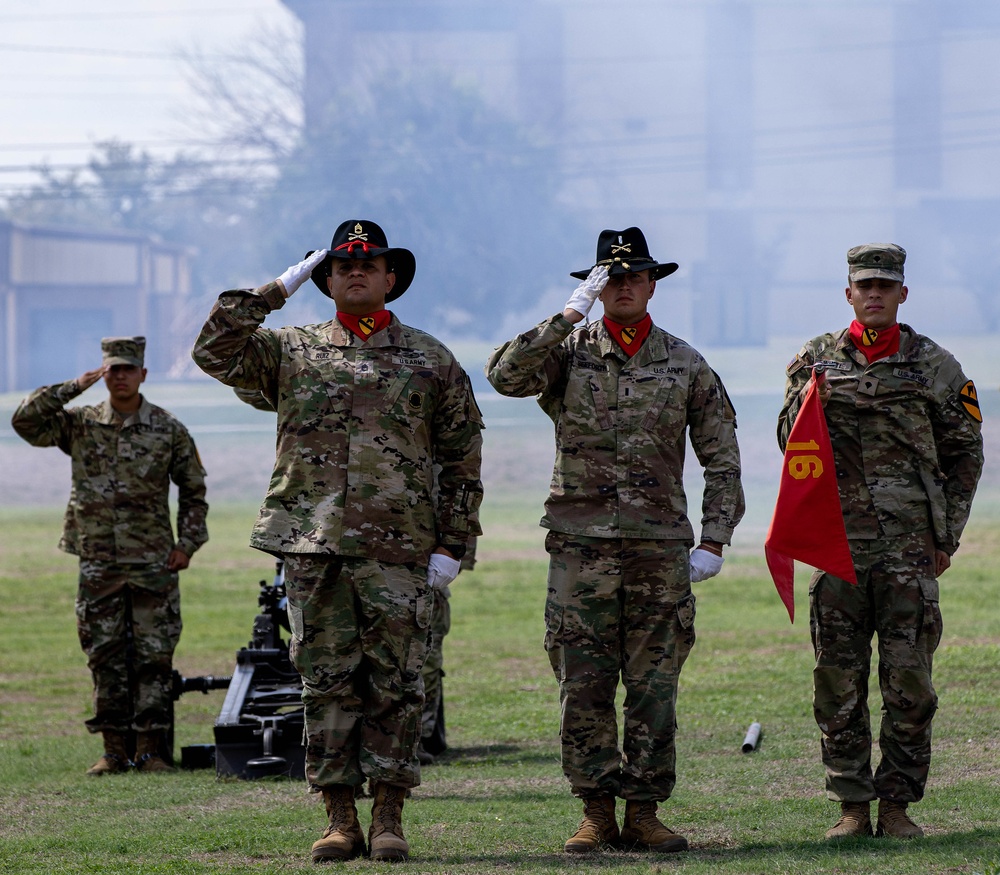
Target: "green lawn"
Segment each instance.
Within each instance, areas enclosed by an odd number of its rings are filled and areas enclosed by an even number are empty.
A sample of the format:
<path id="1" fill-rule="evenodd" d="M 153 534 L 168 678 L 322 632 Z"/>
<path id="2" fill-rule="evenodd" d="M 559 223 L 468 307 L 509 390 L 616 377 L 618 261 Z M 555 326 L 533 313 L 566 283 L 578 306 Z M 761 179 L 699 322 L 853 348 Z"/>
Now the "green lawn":
<path id="1" fill-rule="evenodd" d="M 503 491 L 485 507 L 481 562 L 453 586 L 453 632 L 446 641 L 446 697 L 450 750 L 426 771 L 403 814 L 413 856 L 404 869 L 414 873 L 538 872 L 679 873 L 1000 873 L 1000 731 L 996 720 L 1000 703 L 1000 583 L 994 571 L 1000 557 L 1000 525 L 975 523 L 941 589 L 946 630 L 935 671 L 942 706 L 935 724 L 935 757 L 927 799 L 912 811 L 928 833 L 924 841 L 863 840 L 831 847 L 822 838 L 838 811 L 826 798 L 810 704 L 811 658 L 805 614 L 805 570 L 797 582 L 800 620 L 790 626 L 757 551 L 736 551 L 719 578 L 698 585 L 698 643 L 683 675 L 679 708 L 678 788 L 663 810 L 663 819 L 692 842 L 689 854 L 666 856 L 609 851 L 580 861 L 560 853 L 581 814 L 561 775 L 557 749 L 558 693 L 541 646 L 545 571 L 536 505 Z M 71 618 L 76 562 L 54 549 L 61 515 L 57 509 L 3 510 L 0 585 L 0 872 L 197 873 L 312 871 L 308 850 L 324 825 L 321 805 L 298 781 L 218 781 L 210 771 L 90 779 L 82 773 L 99 753 L 98 742 L 83 731 L 91 687 Z M 185 628 L 176 662 L 183 675 L 227 674 L 250 635 L 258 582 L 274 574 L 269 558 L 244 546 L 254 505 L 212 507 L 212 538 L 183 578 Z M 212 726 L 224 693 L 188 693 L 177 703 L 177 745 L 212 742 Z M 753 719 L 764 725 L 760 749 L 744 756 L 739 744 Z M 388 869 L 361 859 L 343 866 L 368 872 Z"/>
<path id="2" fill-rule="evenodd" d="M 805 569 L 798 569 L 798 620 L 791 626 L 764 567 L 761 545 L 773 505 L 780 458 L 773 438 L 783 366 L 798 342 L 777 345 L 766 367 L 739 349 L 710 358 L 735 394 L 748 509 L 721 577 L 698 585 L 698 643 L 683 672 L 679 705 L 678 786 L 662 818 L 692 842 L 689 854 L 664 856 L 609 851 L 580 861 L 560 852 L 580 817 L 580 804 L 569 795 L 557 758 L 558 692 L 541 645 L 546 566 L 538 520 L 552 462 L 552 428 L 533 402 L 479 393 L 486 420 L 484 528 L 478 567 L 453 585 L 453 629 L 445 644 L 447 720 L 451 750 L 426 772 L 403 817 L 414 858 L 403 868 L 411 873 L 768 873 L 987 873 L 1000 874 L 1000 574 L 1000 477 L 988 465 L 961 551 L 941 584 L 945 632 L 934 675 L 942 705 L 935 723 L 935 753 L 927 798 L 912 811 L 928 833 L 924 841 L 864 840 L 832 847 L 822 839 L 838 810 L 824 796 L 818 737 L 810 707 L 812 661 L 806 618 Z M 81 725 L 90 712 L 90 683 L 73 620 L 76 561 L 55 549 L 69 480 L 67 460 L 56 450 L 33 450 L 6 426 L 18 398 L 0 395 L 0 873 L 259 873 L 312 871 L 308 849 L 323 827 L 321 804 L 297 781 L 219 781 L 209 771 L 88 779 L 83 773 L 101 751 Z M 273 418 L 244 406 L 217 383 L 147 386 L 149 398 L 173 410 L 193 430 L 209 473 L 210 541 L 182 577 L 184 630 L 175 665 L 185 676 L 230 674 L 236 651 L 249 641 L 260 580 L 273 577 L 271 559 L 245 546 L 273 455 Z M 176 705 L 176 746 L 208 743 L 225 693 L 187 693 Z M 993 340 L 959 356 L 977 380 L 988 426 L 1000 412 Z M 746 729 L 754 719 L 763 723 L 761 748 L 751 755 L 739 752 Z M 699 479 L 694 469 L 688 482 L 691 516 L 697 520 Z M 469 370 L 480 368 L 485 350 L 462 351 Z M 381 867 L 360 859 L 340 867 L 372 873 Z M 995 458 L 987 429 L 987 459 Z"/>

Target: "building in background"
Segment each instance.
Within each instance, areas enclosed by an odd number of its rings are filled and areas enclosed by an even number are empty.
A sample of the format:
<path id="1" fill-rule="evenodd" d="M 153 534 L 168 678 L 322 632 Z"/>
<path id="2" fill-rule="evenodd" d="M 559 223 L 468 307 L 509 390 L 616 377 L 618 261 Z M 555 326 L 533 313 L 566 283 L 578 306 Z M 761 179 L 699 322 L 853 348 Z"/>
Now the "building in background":
<path id="1" fill-rule="evenodd" d="M 0 392 L 16 392 L 66 380 L 101 365 L 100 340 L 103 336 L 146 335 L 146 365 L 151 377 L 166 378 L 178 362 L 188 362 L 190 341 L 175 325 L 191 292 L 189 251 L 134 234 L 75 231 L 0 222 Z"/>
<path id="2" fill-rule="evenodd" d="M 653 0 L 614 5 L 584 0 L 497 0 L 489 5 L 447 0 L 282 0 L 304 25 L 306 67 L 306 122 L 327 112 L 332 87 L 365 80 L 390 68 L 437 67 L 477 86 L 497 109 L 545 132 L 556 143 L 565 201 L 595 229 L 641 224 L 657 257 L 681 262 L 681 270 L 650 305 L 657 322 L 707 345 L 762 345 L 771 334 L 806 335 L 845 322 L 846 249 L 863 241 L 892 239 L 909 249 L 908 274 L 920 281 L 903 317 L 945 332 L 1000 330 L 1000 69 L 1000 4 L 971 0 Z"/>

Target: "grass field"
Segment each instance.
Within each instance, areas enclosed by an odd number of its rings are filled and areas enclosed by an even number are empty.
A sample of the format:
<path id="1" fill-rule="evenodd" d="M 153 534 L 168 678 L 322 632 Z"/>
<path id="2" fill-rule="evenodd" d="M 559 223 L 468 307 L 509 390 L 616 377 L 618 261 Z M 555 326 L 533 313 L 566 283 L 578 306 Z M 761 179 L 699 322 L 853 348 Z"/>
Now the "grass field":
<path id="1" fill-rule="evenodd" d="M 748 389 L 737 397 L 750 511 L 721 577 L 698 585 L 698 643 L 684 670 L 679 697 L 678 790 L 662 811 L 664 820 L 692 842 L 689 854 L 662 856 L 616 851 L 570 860 L 560 850 L 581 816 L 560 772 L 557 740 L 558 694 L 541 645 L 546 565 L 537 521 L 551 458 L 551 436 L 530 402 L 499 405 L 484 398 L 487 421 L 487 498 L 479 566 L 453 585 L 453 629 L 445 644 L 448 752 L 428 769 L 403 814 L 414 858 L 402 868 L 411 873 L 563 872 L 642 873 L 1000 873 L 1000 575 L 1000 491 L 987 476 L 956 564 L 941 581 L 945 632 L 934 670 L 940 700 L 929 794 L 912 812 L 928 833 L 924 841 L 863 840 L 832 846 L 822 839 L 838 808 L 824 797 L 817 733 L 810 706 L 812 660 L 805 614 L 805 568 L 797 580 L 798 621 L 791 626 L 765 569 L 759 545 L 773 502 L 775 396 Z M 69 474 L 57 451 L 32 450 L 0 432 L 0 873 L 267 873 L 311 871 L 308 848 L 323 828 L 322 804 L 299 781 L 219 781 L 210 770 L 91 779 L 82 774 L 100 750 L 81 725 L 90 712 L 90 682 L 74 631 L 73 604 L 76 561 L 55 549 Z M 210 473 L 211 539 L 182 578 L 185 627 L 175 664 L 184 676 L 231 673 L 235 651 L 248 642 L 259 582 L 274 573 L 269 558 L 244 546 L 266 478 L 271 422 L 206 386 L 182 390 L 164 385 L 148 392 L 193 427 Z M 176 705 L 176 746 L 209 742 L 224 693 L 187 693 Z M 739 744 L 754 719 L 764 725 L 760 750 L 744 756 Z M 389 869 L 360 859 L 340 867 L 367 873 Z M 10 398 L 0 400 L 1 424 L 9 421 Z M 982 395 L 989 412 L 1000 406 L 994 392 Z"/>
<path id="2" fill-rule="evenodd" d="M 789 624 L 760 559 L 736 554 L 718 579 L 697 586 L 699 641 L 683 675 L 679 711 L 679 781 L 675 797 L 664 806 L 666 821 L 691 839 L 692 852 L 677 858 L 611 851 L 584 861 L 565 859 L 559 849 L 579 819 L 578 803 L 569 796 L 557 760 L 557 690 L 540 645 L 545 561 L 505 557 L 530 553 L 536 533 L 526 529 L 521 550 L 516 547 L 527 509 L 501 500 L 485 516 L 490 529 L 506 533 L 495 547 L 485 542 L 481 564 L 454 585 L 454 628 L 446 643 L 446 696 L 450 751 L 426 771 L 404 814 L 414 857 L 406 871 L 439 873 L 596 871 L 601 872 L 997 873 L 1000 869 L 1000 734 L 998 728 L 1000 637 L 1000 585 L 994 572 L 1000 551 L 995 527 L 975 527 L 942 588 L 946 630 L 935 671 L 942 706 L 936 722 L 935 760 L 927 799 L 913 810 L 929 836 L 919 844 L 870 839 L 833 848 L 821 839 L 837 808 L 824 798 L 816 734 L 809 704 L 811 658 L 806 624 Z M 75 562 L 52 547 L 58 511 L 0 512 L 4 536 L 0 604 L 0 872 L 200 873 L 305 871 L 311 868 L 307 849 L 322 828 L 321 806 L 298 781 L 222 782 L 206 771 L 91 779 L 82 773 L 100 750 L 80 725 L 89 712 L 89 682 L 71 620 Z M 235 651 L 248 641 L 258 581 L 272 574 L 268 559 L 242 546 L 252 506 L 213 508 L 213 537 L 183 580 L 185 629 L 176 662 L 183 675 L 228 674 Z M 186 694 L 176 705 L 177 744 L 210 743 L 223 692 Z M 753 755 L 739 752 L 744 732 L 753 719 L 763 723 L 763 742 Z M 352 868 L 375 872 L 377 865 L 356 860 Z M 803 576 L 797 596 L 804 605 Z"/>

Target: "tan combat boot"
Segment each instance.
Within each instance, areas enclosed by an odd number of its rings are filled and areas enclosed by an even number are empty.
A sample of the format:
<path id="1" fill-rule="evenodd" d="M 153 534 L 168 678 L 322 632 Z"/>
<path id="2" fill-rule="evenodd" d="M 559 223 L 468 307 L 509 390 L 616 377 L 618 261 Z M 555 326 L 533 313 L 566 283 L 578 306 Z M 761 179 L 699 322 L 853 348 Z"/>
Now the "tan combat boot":
<path id="1" fill-rule="evenodd" d="M 162 732 L 158 730 L 137 733 L 136 750 L 134 766 L 139 770 L 148 773 L 156 773 L 171 772 L 175 770 L 159 755 L 159 751 L 162 738 Z"/>
<path id="2" fill-rule="evenodd" d="M 904 839 L 924 837 L 924 831 L 912 821 L 907 813 L 907 803 L 900 803 L 880 798 L 878 807 L 876 835 L 880 837 L 885 836 Z"/>
<path id="3" fill-rule="evenodd" d="M 841 802 L 841 815 L 835 825 L 826 832 L 826 839 L 838 839 L 868 836 L 872 836 L 872 830 L 870 818 L 870 807 L 869 802 Z"/>
<path id="4" fill-rule="evenodd" d="M 603 795 L 584 799 L 584 816 L 576 832 L 564 845 L 564 852 L 569 853 L 586 853 L 596 850 L 603 844 L 616 845 L 619 839 L 619 830 L 616 820 L 615 812 L 616 798 L 611 795 Z"/>
<path id="5" fill-rule="evenodd" d="M 689 848 L 686 838 L 672 831 L 657 819 L 657 803 L 627 800 L 626 804 L 624 824 L 621 835 L 621 846 L 633 846 L 664 853 L 685 851 Z"/>
<path id="6" fill-rule="evenodd" d="M 125 735 L 121 733 L 109 731 L 103 731 L 104 753 L 96 763 L 87 770 L 86 775 L 99 777 L 108 774 L 124 773 L 130 768 L 131 764 L 128 758 Z"/>
<path id="7" fill-rule="evenodd" d="M 403 834 L 401 818 L 403 805 L 406 794 L 406 788 L 392 785 L 379 781 L 374 784 L 373 792 L 372 821 L 369 829 L 368 838 L 370 857 L 373 861 L 403 861 L 409 858 L 409 846 Z"/>
<path id="8" fill-rule="evenodd" d="M 314 863 L 319 863 L 354 859 L 365 852 L 364 835 L 358 819 L 355 803 L 355 788 L 348 785 L 336 785 L 322 790 L 328 819 L 328 825 L 322 837 L 312 845 L 312 859 Z"/>

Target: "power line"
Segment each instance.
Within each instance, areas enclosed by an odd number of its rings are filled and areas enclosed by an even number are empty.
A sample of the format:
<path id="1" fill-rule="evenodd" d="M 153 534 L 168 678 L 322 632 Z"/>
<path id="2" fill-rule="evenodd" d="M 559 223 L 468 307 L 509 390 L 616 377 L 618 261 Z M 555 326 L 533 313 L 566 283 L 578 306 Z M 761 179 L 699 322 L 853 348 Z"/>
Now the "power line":
<path id="1" fill-rule="evenodd" d="M 0 43 L 0 51 L 73 55 L 119 58 L 126 58 L 132 60 L 151 60 L 160 61 L 164 60 L 175 61 L 179 59 L 179 54 L 175 52 L 168 53 L 160 52 L 142 52 L 119 49 L 105 49 L 84 47 L 23 45 L 8 43 Z M 205 58 L 220 60 L 225 59 L 226 55 L 206 55 Z"/>
<path id="2" fill-rule="evenodd" d="M 41 14 L 0 14 L 0 23 L 29 23 L 33 22 L 56 23 L 68 21 L 119 20 L 137 19 L 202 17 L 209 16 L 244 16 L 248 13 L 265 13 L 274 11 L 274 7 L 240 5 L 232 7 L 223 7 L 212 9 L 193 8 L 187 10 L 169 9 L 139 12 L 132 10 L 124 10 L 117 12 L 94 12 Z"/>

